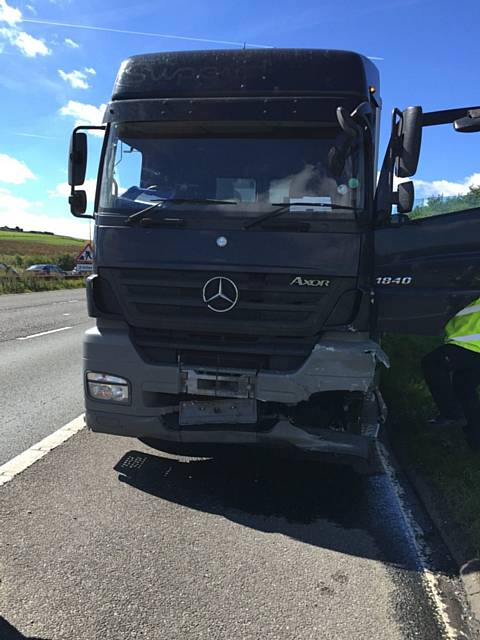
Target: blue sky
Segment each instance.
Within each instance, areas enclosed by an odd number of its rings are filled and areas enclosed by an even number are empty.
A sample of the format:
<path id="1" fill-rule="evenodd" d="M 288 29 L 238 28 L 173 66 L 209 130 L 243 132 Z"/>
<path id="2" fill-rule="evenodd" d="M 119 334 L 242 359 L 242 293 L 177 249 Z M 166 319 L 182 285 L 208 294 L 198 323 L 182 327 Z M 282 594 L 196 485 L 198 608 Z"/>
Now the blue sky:
<path id="1" fill-rule="evenodd" d="M 450 0 L 343 0 L 305 0 L 289 1 L 177 0 L 173 2 L 66 0 L 0 0 L 0 224 L 87 237 L 89 225 L 70 216 L 66 196 L 66 162 L 70 132 L 76 122 L 99 124 L 120 62 L 130 55 L 152 51 L 196 49 L 264 45 L 279 47 L 310 47 L 354 50 L 374 58 L 380 71 L 383 103 L 382 151 L 387 140 L 391 108 L 421 104 L 425 110 L 480 105 L 480 3 L 467 0 L 455 8 Z M 464 191 L 469 184 L 480 184 L 480 135 L 454 134 L 450 127 L 437 127 L 426 132 L 420 167 L 416 177 L 417 198 L 436 192 L 452 195 Z"/>

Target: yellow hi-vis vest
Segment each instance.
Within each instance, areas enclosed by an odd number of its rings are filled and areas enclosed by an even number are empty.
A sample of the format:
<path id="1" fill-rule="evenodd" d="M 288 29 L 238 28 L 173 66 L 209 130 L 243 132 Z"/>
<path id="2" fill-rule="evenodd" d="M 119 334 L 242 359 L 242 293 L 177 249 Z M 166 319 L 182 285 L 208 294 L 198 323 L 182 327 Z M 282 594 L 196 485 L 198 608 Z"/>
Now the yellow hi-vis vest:
<path id="1" fill-rule="evenodd" d="M 445 328 L 445 343 L 453 344 L 480 353 L 480 298 L 474 301 L 469 305 L 457 313 L 447 324 Z"/>

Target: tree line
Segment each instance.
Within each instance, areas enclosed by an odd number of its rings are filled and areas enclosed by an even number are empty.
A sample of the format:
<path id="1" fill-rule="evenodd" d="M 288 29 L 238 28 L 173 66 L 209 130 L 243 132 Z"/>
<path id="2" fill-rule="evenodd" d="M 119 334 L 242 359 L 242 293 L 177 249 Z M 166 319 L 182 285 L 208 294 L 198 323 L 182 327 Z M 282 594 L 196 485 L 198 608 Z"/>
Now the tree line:
<path id="1" fill-rule="evenodd" d="M 449 213 L 466 209 L 480 207 L 480 185 L 478 186 L 470 186 L 468 192 L 462 195 L 446 197 L 442 195 L 437 195 L 429 197 L 426 202 L 421 205 L 416 206 L 409 215 L 410 218 L 422 218 L 440 214 Z"/>

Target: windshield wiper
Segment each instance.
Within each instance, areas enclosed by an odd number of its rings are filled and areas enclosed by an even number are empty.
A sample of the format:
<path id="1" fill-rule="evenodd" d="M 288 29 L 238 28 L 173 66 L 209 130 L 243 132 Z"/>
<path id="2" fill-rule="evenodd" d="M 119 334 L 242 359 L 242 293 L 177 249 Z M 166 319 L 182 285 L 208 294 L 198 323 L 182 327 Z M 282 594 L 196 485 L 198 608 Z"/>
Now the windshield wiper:
<path id="1" fill-rule="evenodd" d="M 293 206 L 316 207 L 321 207 L 328 208 L 332 210 L 344 209 L 345 210 L 357 211 L 357 208 L 349 206 L 330 203 L 311 202 L 299 201 L 292 201 L 287 204 L 279 205 L 282 203 L 272 203 L 272 206 L 280 207 L 279 208 L 262 215 L 243 225 L 243 229 L 248 229 L 267 220 L 270 220 L 279 216 L 290 209 Z"/>
<path id="2" fill-rule="evenodd" d="M 220 205 L 236 205 L 237 202 L 228 200 L 189 198 L 160 198 L 151 205 L 127 217 L 126 222 L 130 224 L 142 219 L 146 213 L 148 213 L 160 207 L 164 204 L 192 204 L 207 205 L 211 204 Z"/>

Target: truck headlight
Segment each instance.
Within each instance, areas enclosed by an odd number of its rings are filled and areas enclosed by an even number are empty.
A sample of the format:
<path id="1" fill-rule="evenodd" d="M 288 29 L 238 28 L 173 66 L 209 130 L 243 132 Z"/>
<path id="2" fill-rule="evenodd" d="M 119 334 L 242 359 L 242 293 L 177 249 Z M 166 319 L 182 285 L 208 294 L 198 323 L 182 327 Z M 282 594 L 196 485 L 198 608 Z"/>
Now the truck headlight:
<path id="1" fill-rule="evenodd" d="M 129 384 L 127 380 L 123 378 L 103 373 L 95 372 L 87 372 L 86 376 L 88 393 L 94 400 L 111 401 L 126 404 L 130 402 Z"/>

